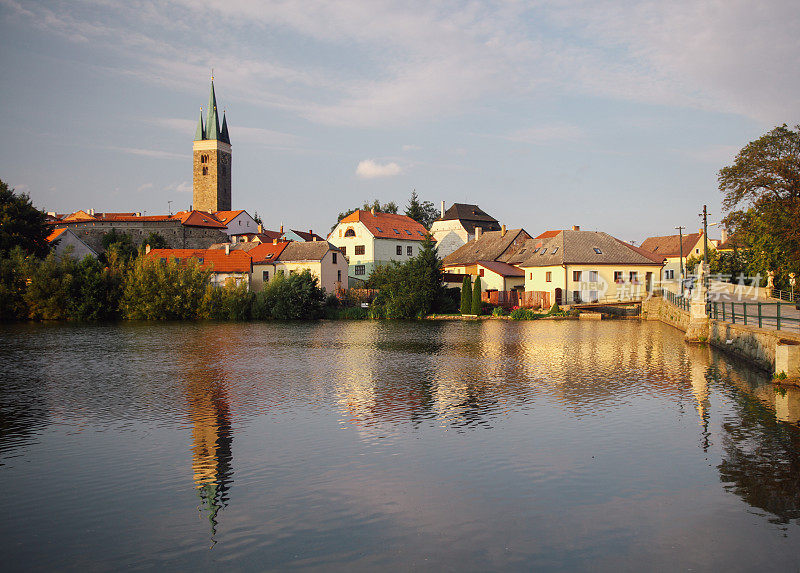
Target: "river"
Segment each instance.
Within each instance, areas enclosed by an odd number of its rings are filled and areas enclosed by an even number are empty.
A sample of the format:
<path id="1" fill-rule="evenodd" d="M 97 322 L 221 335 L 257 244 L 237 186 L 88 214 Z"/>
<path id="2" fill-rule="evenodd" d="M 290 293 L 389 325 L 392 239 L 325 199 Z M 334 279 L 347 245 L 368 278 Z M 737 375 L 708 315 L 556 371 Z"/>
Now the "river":
<path id="1" fill-rule="evenodd" d="M 0 327 L 0 482 L 5 500 L 1 528 L 3 570 L 58 570 L 177 569 L 371 571 L 378 569 L 466 571 L 509 570 L 736 570 L 800 569 L 800 390 L 774 388 L 766 374 L 712 349 L 684 344 L 682 333 L 658 322 L 616 321 L 351 322 L 212 324 L 17 325 Z"/>

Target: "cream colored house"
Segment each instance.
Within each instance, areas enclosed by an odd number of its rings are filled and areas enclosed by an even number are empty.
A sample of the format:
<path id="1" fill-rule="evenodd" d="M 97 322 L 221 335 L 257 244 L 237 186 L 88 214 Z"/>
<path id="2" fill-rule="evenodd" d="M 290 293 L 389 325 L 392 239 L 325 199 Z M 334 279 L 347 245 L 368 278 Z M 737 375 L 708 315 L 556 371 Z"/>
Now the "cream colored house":
<path id="1" fill-rule="evenodd" d="M 346 286 L 348 265 L 345 257 L 338 248 L 327 241 L 291 242 L 263 243 L 246 251 L 253 260 L 253 268 L 251 278 L 251 288 L 255 291 L 262 290 L 264 284 L 278 275 L 288 275 L 301 272 L 306 269 L 319 280 L 319 286 L 329 293 L 333 293 Z"/>
<path id="2" fill-rule="evenodd" d="M 477 205 L 454 203 L 446 212 L 442 201 L 441 217 L 434 222 L 430 231 L 436 245 L 439 256 L 443 258 L 447 256 L 476 237 L 476 233 L 491 231 L 500 231 L 501 227 L 498 221 L 482 210 Z"/>
<path id="3" fill-rule="evenodd" d="M 377 266 L 384 265 L 392 261 L 404 262 L 417 255 L 420 249 L 420 243 L 424 240 L 428 233 L 424 226 L 407 216 L 363 210 L 358 210 L 341 220 L 329 235 L 327 239 L 346 256 L 349 266 L 348 271 L 349 283 L 357 284 L 367 279 Z"/>
<path id="4" fill-rule="evenodd" d="M 527 242 L 532 246 L 518 265 L 525 273 L 525 290 L 549 292 L 552 300 L 559 304 L 613 300 L 634 300 L 645 298 L 654 287 L 660 276 L 662 265 L 661 258 L 602 232 L 563 230 L 548 238 Z"/>
<path id="5" fill-rule="evenodd" d="M 680 291 L 681 265 L 681 257 L 683 258 L 684 278 L 693 273 L 693 269 L 686 268 L 686 260 L 691 256 L 702 257 L 704 250 L 704 233 L 700 230 L 696 233 L 691 233 L 681 236 L 677 234 L 665 236 L 650 237 L 641 243 L 642 249 L 656 256 L 663 257 L 664 265 L 660 279 L 662 286 L 676 293 Z M 709 238 L 708 243 L 709 249 L 716 248 L 718 241 Z M 681 242 L 683 247 L 681 252 Z"/>
<path id="6" fill-rule="evenodd" d="M 523 272 L 509 263 L 513 254 L 522 249 L 524 244 L 532 238 L 524 229 L 506 230 L 503 229 L 484 233 L 479 230 L 476 237 L 444 258 L 442 263 L 444 272 L 458 275 L 469 274 L 474 279 L 481 276 L 481 291 L 491 290 L 506 291 L 524 288 Z"/>

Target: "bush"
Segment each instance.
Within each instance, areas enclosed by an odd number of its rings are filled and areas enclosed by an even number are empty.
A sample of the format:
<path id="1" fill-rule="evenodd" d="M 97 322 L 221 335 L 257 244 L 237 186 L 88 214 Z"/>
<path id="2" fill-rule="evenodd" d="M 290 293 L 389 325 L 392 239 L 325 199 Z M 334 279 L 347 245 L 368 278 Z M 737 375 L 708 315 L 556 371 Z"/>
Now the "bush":
<path id="1" fill-rule="evenodd" d="M 195 319 L 200 316 L 203 302 L 206 294 L 210 273 L 201 269 L 195 259 L 179 262 L 174 258 L 163 263 L 153 257 L 137 257 L 125 277 L 125 285 L 120 307 L 124 318 L 139 320 L 178 320 Z"/>
<path id="2" fill-rule="evenodd" d="M 499 307 L 495 307 L 491 312 L 491 315 L 497 317 L 507 316 L 508 312 L 502 307 L 498 306 Z"/>
<path id="3" fill-rule="evenodd" d="M 28 308 L 25 298 L 27 288 L 26 279 L 29 273 L 30 261 L 36 259 L 28 259 L 21 247 L 16 246 L 7 253 L 0 251 L 0 321 L 11 321 L 22 320 L 28 317 Z"/>
<path id="4" fill-rule="evenodd" d="M 248 320 L 252 317 L 255 295 L 248 291 L 246 284 L 237 285 L 232 279 L 221 287 L 207 285 L 205 294 L 201 303 L 200 317 L 215 320 L 228 320 L 241 321 Z"/>
<path id="5" fill-rule="evenodd" d="M 472 289 L 471 276 L 466 274 L 462 282 L 460 311 L 462 315 L 471 314 L 472 302 Z"/>
<path id="6" fill-rule="evenodd" d="M 261 292 L 256 295 L 252 304 L 252 318 L 261 319 L 296 320 L 321 318 L 323 314 L 324 291 L 318 287 L 318 280 L 307 269 L 300 273 L 292 274 L 287 277 L 279 274 L 267 284 Z"/>
<path id="7" fill-rule="evenodd" d="M 479 316 L 483 314 L 482 311 L 482 304 L 481 295 L 482 289 L 481 280 L 479 276 L 477 276 L 473 287 L 472 296 L 471 314 Z"/>
<path id="8" fill-rule="evenodd" d="M 514 320 L 535 320 L 544 316 L 546 316 L 529 309 L 518 308 L 520 309 L 514 309 L 510 314 L 510 318 Z"/>

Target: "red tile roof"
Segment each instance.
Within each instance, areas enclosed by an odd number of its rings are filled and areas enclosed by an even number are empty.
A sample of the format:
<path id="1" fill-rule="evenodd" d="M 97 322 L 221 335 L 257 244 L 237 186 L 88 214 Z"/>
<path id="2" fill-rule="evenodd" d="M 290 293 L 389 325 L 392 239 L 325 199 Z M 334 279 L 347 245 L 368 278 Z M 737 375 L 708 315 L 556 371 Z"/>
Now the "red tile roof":
<path id="1" fill-rule="evenodd" d="M 342 223 L 362 222 L 374 237 L 422 241 L 428 233 L 424 226 L 409 217 L 402 215 L 376 212 L 373 216 L 372 211 L 358 210 L 341 220 Z"/>
<path id="2" fill-rule="evenodd" d="M 681 249 L 680 245 L 681 239 L 679 234 L 666 236 L 650 237 L 641 243 L 641 248 L 653 254 L 661 255 L 662 257 L 677 257 L 681 256 Z M 693 248 L 702 237 L 702 233 L 690 233 L 683 235 L 682 239 L 683 249 L 683 256 L 688 256 Z"/>
<path id="3" fill-rule="evenodd" d="M 503 262 L 495 261 L 478 261 L 477 264 L 503 277 L 524 277 L 524 271 L 517 267 Z"/>
<path id="4" fill-rule="evenodd" d="M 52 232 L 46 239 L 48 242 L 52 242 L 57 239 L 58 239 L 60 235 L 64 233 L 66 230 L 66 228 L 61 228 L 63 229 L 58 229 Z"/>
<path id="5" fill-rule="evenodd" d="M 244 212 L 244 210 L 236 210 L 234 211 L 221 211 L 213 212 L 213 214 L 220 222 L 227 223 L 233 219 L 240 214 Z"/>
<path id="6" fill-rule="evenodd" d="M 183 225 L 189 226 L 219 228 L 223 229 L 227 227 L 213 216 L 211 213 L 197 210 L 192 210 L 192 211 L 176 213 L 172 218 L 179 219 Z"/>
<path id="7" fill-rule="evenodd" d="M 251 258 L 254 264 L 256 264 L 275 261 L 280 255 L 289 243 L 288 241 L 274 243 L 270 242 L 266 242 L 259 244 L 255 247 L 246 251 Z"/>
<path id="8" fill-rule="evenodd" d="M 224 250 L 220 249 L 154 249 L 146 256 L 156 258 L 187 260 L 193 258 L 202 260 L 200 267 L 216 273 L 250 273 L 252 268 L 252 259 L 248 253 L 238 250 L 232 250 L 227 256 Z"/>

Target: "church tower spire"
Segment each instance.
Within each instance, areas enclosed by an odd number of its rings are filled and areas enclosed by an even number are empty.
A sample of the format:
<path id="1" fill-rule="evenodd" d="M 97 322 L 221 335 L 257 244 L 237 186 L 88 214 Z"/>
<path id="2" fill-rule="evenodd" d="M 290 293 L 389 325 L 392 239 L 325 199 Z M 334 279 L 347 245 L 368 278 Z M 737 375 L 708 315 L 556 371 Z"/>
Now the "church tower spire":
<path id="1" fill-rule="evenodd" d="M 212 74 L 208 108 L 204 125 L 202 108 L 195 135 L 193 147 L 193 204 L 195 209 L 210 212 L 231 210 L 231 179 L 232 151 L 226 118 L 224 114 L 221 129 L 218 114 L 213 75 Z"/>

